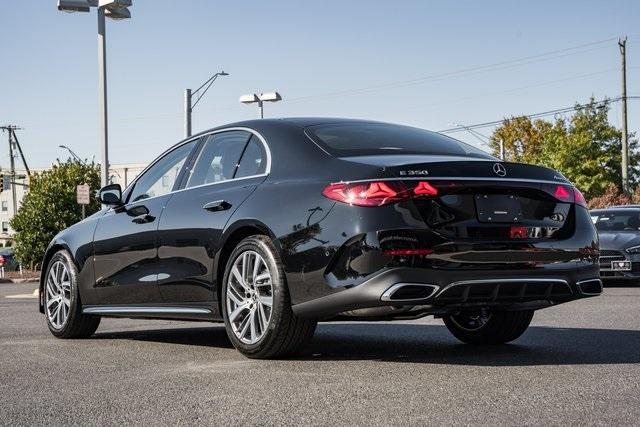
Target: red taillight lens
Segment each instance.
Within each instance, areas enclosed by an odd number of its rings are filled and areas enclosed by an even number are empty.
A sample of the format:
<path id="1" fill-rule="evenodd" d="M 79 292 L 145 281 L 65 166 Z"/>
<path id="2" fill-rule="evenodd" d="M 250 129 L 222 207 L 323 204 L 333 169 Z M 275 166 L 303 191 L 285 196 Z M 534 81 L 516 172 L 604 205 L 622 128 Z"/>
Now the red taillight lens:
<path id="1" fill-rule="evenodd" d="M 438 190 L 427 182 L 423 181 L 418 182 L 411 190 L 405 186 L 404 182 L 396 181 L 370 181 L 372 182 L 354 183 L 338 183 L 328 185 L 323 191 L 324 196 L 333 200 L 358 206 L 381 206 L 391 204 L 403 200 L 407 200 L 413 197 L 426 196 L 434 196 L 438 194 Z"/>
<path id="2" fill-rule="evenodd" d="M 399 201 L 409 197 L 408 193 L 401 183 L 393 182 L 384 182 L 374 182 L 350 184 L 343 183 L 331 184 L 323 190 L 323 195 L 331 199 L 345 203 L 360 206 L 381 206 Z"/>
<path id="3" fill-rule="evenodd" d="M 414 194 L 419 195 L 435 196 L 438 194 L 438 190 L 426 181 L 420 181 L 417 186 L 413 189 Z"/>
<path id="4" fill-rule="evenodd" d="M 573 189 L 574 195 L 575 203 L 584 207 L 587 208 L 587 202 L 583 195 L 578 189 L 574 187 Z"/>
<path id="5" fill-rule="evenodd" d="M 562 185 L 558 185 L 555 190 L 554 195 L 557 199 L 565 201 L 570 201 L 571 199 L 571 194 L 567 187 Z"/>

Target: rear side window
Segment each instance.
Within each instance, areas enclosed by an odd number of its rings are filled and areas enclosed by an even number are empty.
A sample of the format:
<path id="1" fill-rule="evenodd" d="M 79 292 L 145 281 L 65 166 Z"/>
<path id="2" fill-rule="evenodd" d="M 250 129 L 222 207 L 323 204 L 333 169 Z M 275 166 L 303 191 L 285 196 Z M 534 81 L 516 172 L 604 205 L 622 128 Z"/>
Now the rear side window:
<path id="1" fill-rule="evenodd" d="M 337 157 L 368 155 L 420 154 L 431 155 L 442 155 L 469 156 L 481 158 L 493 159 L 493 157 L 479 149 L 449 137 L 422 129 L 405 126 L 381 123 L 357 123 L 345 123 L 311 126 L 306 129 L 308 135 L 326 151 Z"/>
<path id="2" fill-rule="evenodd" d="M 213 183 L 228 180 L 234 177 L 239 161 L 251 134 L 243 131 L 229 131 L 211 135 L 206 141 L 203 146 L 192 170 L 186 187 L 188 188 L 200 185 Z"/>
<path id="3" fill-rule="evenodd" d="M 249 142 L 243 154 L 236 173 L 235 178 L 239 178 L 261 174 L 266 171 L 266 154 L 263 145 L 254 134 Z"/>

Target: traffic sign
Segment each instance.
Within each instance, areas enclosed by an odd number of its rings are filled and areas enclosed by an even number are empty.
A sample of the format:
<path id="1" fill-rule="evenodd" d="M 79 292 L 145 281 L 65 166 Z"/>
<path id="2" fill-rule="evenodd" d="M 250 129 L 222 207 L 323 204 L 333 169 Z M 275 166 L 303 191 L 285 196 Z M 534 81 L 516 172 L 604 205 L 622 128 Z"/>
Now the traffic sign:
<path id="1" fill-rule="evenodd" d="M 77 186 L 77 203 L 82 205 L 86 205 L 90 204 L 90 189 L 89 185 L 85 184 L 82 184 Z"/>

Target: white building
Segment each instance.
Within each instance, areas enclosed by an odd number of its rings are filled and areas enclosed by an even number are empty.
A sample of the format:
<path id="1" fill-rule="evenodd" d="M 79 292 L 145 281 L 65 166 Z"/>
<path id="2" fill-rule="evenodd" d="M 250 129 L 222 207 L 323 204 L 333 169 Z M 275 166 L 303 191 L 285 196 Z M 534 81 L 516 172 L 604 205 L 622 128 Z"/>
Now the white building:
<path id="1" fill-rule="evenodd" d="M 13 200 L 13 190 L 7 190 L 0 193 L 0 245 L 5 246 L 6 242 L 12 240 L 13 232 L 9 224 L 14 215 Z M 133 181 L 137 176 L 146 166 L 146 164 L 115 164 L 110 166 L 109 171 L 110 181 L 121 185 L 123 189 Z M 25 184 L 29 181 L 25 179 L 16 179 L 17 185 L 12 185 L 15 189 L 18 210 L 24 196 L 28 191 L 28 187 L 18 184 Z M 16 175 L 26 175 L 26 171 L 16 169 Z M 31 169 L 32 173 L 42 172 L 44 169 Z"/>

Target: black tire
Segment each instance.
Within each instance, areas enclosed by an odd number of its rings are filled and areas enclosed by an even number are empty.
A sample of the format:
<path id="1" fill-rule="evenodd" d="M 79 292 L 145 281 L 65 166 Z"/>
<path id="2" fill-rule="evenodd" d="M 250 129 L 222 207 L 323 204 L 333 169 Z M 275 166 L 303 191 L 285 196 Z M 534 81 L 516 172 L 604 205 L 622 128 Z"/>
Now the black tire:
<path id="1" fill-rule="evenodd" d="M 43 290 L 44 294 L 45 316 L 50 332 L 58 338 L 65 339 L 87 338 L 91 336 L 98 328 L 100 321 L 100 316 L 82 314 L 82 308 L 77 280 L 77 269 L 69 253 L 65 250 L 61 250 L 53 255 L 48 264 Z M 52 272 L 52 268 L 57 262 L 61 262 L 68 268 L 70 287 L 70 300 L 69 313 L 67 319 L 61 327 L 56 327 L 52 322 L 48 314 L 47 303 L 48 299 L 47 288 L 47 282 Z"/>
<path id="2" fill-rule="evenodd" d="M 221 295 L 221 305 L 227 334 L 234 347 L 247 357 L 259 359 L 279 358 L 298 354 L 312 338 L 318 321 L 299 318 L 293 313 L 284 271 L 284 266 L 273 243 L 267 236 L 255 235 L 246 238 L 240 242 L 229 256 L 225 270 Z M 233 265 L 240 255 L 247 251 L 255 251 L 263 258 L 271 275 L 273 303 L 270 318 L 264 334 L 257 342 L 250 344 L 241 341 L 234 332 L 230 323 L 226 298 L 229 279 Z"/>
<path id="3" fill-rule="evenodd" d="M 534 314 L 534 310 L 528 310 L 524 311 L 499 311 L 487 313 L 489 317 L 478 324 L 473 324 L 479 313 L 477 312 L 459 312 L 443 318 L 445 325 L 456 338 L 465 343 L 472 344 L 503 344 L 514 340 L 521 336 L 529 326 Z"/>

